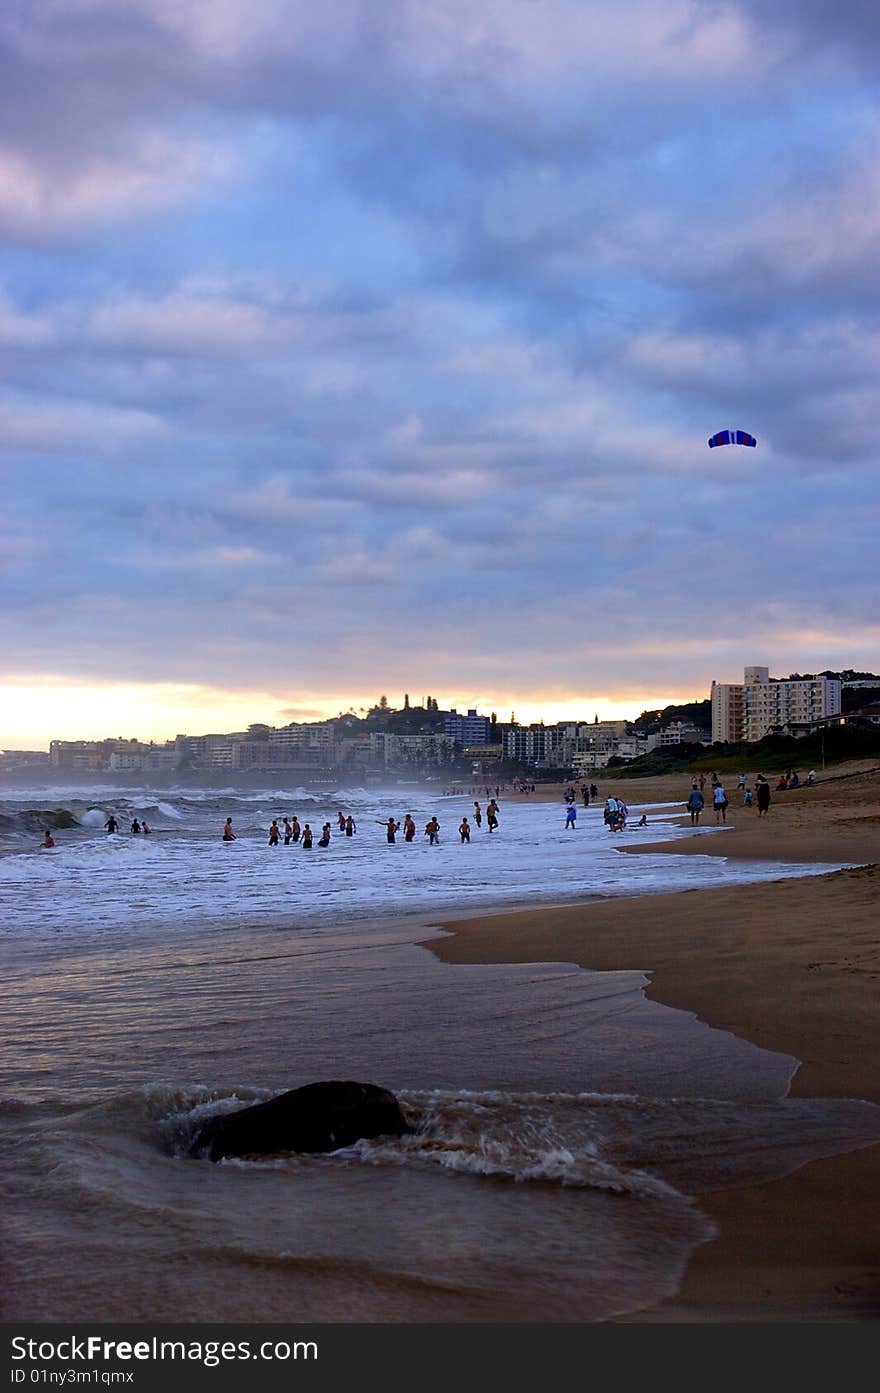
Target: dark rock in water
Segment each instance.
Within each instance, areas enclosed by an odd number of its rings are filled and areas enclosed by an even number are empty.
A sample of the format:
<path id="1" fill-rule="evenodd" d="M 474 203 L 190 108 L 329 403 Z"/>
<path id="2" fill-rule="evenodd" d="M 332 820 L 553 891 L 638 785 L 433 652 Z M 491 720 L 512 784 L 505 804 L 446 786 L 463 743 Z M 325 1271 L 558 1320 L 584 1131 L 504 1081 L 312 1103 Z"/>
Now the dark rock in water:
<path id="1" fill-rule="evenodd" d="M 352 1081 L 325 1081 L 307 1085 L 258 1104 L 209 1119 L 199 1131 L 190 1149 L 190 1155 L 217 1161 L 224 1157 L 292 1151 L 305 1152 L 326 1152 L 350 1145 L 360 1139 L 386 1135 L 401 1136 L 411 1131 L 393 1094 L 380 1086 Z"/>

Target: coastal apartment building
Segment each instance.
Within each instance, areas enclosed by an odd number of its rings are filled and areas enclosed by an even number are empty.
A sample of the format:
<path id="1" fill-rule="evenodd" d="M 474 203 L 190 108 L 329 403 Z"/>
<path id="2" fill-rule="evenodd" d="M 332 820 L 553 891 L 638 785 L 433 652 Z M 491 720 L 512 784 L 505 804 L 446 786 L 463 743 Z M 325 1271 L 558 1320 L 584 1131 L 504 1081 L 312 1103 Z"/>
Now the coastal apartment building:
<path id="1" fill-rule="evenodd" d="M 543 724 L 535 723 L 529 726 L 509 725 L 503 734 L 503 749 L 505 758 L 523 763 L 534 764 L 544 761 L 547 755 L 547 729 Z"/>
<path id="2" fill-rule="evenodd" d="M 442 713 L 443 717 L 444 734 L 448 736 L 464 747 L 489 745 L 493 740 L 492 719 L 478 714 L 475 708 L 470 708 L 464 717 L 454 707 Z"/>
<path id="3" fill-rule="evenodd" d="M 173 745 L 158 747 L 146 747 L 140 751 L 115 751 L 110 754 L 109 769 L 113 772 L 153 772 L 172 771 L 177 767 L 178 757 Z"/>
<path id="4" fill-rule="evenodd" d="M 630 731 L 628 722 L 622 721 L 560 722 L 554 725 L 535 723 L 528 726 L 511 725 L 505 728 L 503 736 L 503 751 L 506 758 L 527 764 L 570 768 L 583 772 L 604 768 L 611 756 L 631 759 L 646 751 L 645 738 Z"/>
<path id="5" fill-rule="evenodd" d="M 660 730 L 655 737 L 649 737 L 649 745 L 651 738 L 655 740 L 654 748 L 666 748 L 688 743 L 699 744 L 706 742 L 706 733 L 692 721 L 677 720 L 671 722 Z"/>
<path id="6" fill-rule="evenodd" d="M 190 741 L 189 750 L 204 767 L 251 771 L 322 767 L 330 767 L 335 760 L 334 730 L 329 723 L 293 724 L 279 729 L 262 725 L 252 725 L 246 732 L 220 736 L 195 737 L 204 742 L 200 749 L 193 749 Z"/>
<path id="7" fill-rule="evenodd" d="M 110 737 L 99 740 L 69 740 L 51 739 L 49 751 L 49 764 L 53 768 L 87 771 L 96 771 L 111 768 L 113 759 L 131 761 L 118 767 L 126 768 L 143 767 L 138 762 L 166 750 L 168 746 L 157 746 L 139 741 L 135 738 Z"/>
<path id="8" fill-rule="evenodd" d="M 711 687 L 711 710 L 712 728 L 711 737 L 713 743 L 723 742 L 736 743 L 743 741 L 743 684 L 719 683 L 713 680 Z"/>
<path id="9" fill-rule="evenodd" d="M 375 766 L 409 766 L 413 767 L 438 766 L 453 761 L 458 747 L 455 738 L 445 734 L 404 734 L 385 732 L 373 732 L 368 736 L 370 763 Z"/>
<path id="10" fill-rule="evenodd" d="M 841 713 L 841 681 L 823 676 L 809 676 L 780 679 L 771 678 L 767 667 L 751 666 L 745 668 L 742 684 L 723 684 L 712 681 L 712 742 L 754 742 L 773 732 L 794 729 L 804 730 L 823 719 Z"/>

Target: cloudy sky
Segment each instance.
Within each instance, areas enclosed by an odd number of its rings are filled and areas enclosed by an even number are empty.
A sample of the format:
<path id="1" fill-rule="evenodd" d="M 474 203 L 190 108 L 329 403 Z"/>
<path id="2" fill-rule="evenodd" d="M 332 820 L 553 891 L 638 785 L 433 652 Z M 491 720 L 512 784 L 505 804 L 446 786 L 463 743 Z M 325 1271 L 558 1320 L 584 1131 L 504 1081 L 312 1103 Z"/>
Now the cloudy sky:
<path id="1" fill-rule="evenodd" d="M 877 593 L 880 160 L 880 15 L 873 0 L 329 0 L 16 0 L 0 10 L 0 665 L 0 745 L 45 747 L 50 736 L 130 734 L 145 738 L 311 718 L 407 693 L 520 717 L 635 714 L 645 706 L 707 695 L 711 679 L 739 680 L 744 663 L 768 664 L 772 673 L 880 665 Z M 751 430 L 759 447 L 708 450 L 707 437 L 725 426 Z"/>

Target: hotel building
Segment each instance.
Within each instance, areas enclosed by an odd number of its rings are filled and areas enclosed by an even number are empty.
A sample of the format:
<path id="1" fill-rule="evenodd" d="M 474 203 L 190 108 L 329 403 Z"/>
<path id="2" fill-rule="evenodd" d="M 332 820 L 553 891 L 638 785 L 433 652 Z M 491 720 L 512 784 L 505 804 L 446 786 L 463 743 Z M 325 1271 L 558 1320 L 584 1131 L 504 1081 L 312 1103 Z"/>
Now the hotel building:
<path id="1" fill-rule="evenodd" d="M 822 719 L 838 714 L 841 709 L 841 683 L 839 679 L 817 676 L 776 679 L 770 678 L 768 667 L 745 667 L 742 685 L 712 682 L 712 742 L 755 742 L 772 733 L 788 730 L 805 731 Z"/>

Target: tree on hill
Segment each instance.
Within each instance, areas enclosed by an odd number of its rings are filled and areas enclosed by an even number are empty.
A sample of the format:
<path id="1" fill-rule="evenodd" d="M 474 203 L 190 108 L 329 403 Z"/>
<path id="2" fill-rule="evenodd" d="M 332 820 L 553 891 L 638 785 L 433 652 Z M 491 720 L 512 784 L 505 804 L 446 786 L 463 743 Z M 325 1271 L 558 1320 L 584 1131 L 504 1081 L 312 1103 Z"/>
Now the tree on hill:
<path id="1" fill-rule="evenodd" d="M 653 734 L 675 721 L 684 721 L 691 722 L 699 729 L 711 729 L 711 698 L 677 705 L 671 704 L 659 710 L 644 710 L 632 725 L 643 734 Z"/>

